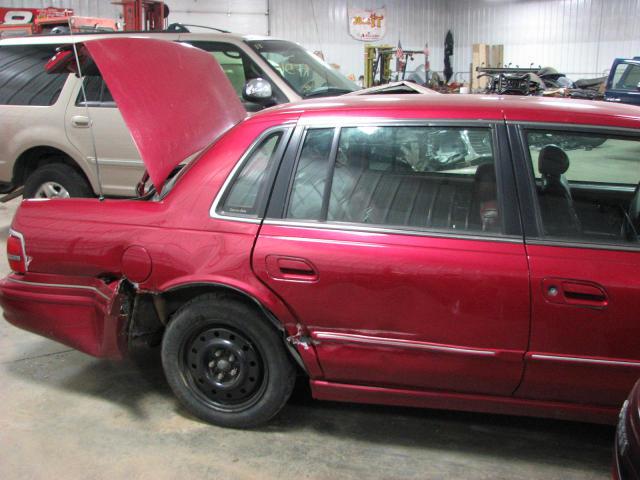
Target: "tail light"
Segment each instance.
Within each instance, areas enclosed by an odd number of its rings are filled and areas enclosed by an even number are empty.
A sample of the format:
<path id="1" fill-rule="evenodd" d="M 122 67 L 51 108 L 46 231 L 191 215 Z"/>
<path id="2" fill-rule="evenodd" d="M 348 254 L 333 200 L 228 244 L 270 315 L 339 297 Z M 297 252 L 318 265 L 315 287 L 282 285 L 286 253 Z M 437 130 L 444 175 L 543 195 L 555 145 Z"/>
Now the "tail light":
<path id="1" fill-rule="evenodd" d="M 11 229 L 7 241 L 7 253 L 10 269 L 15 272 L 23 275 L 27 269 L 27 260 L 24 242 L 24 238 L 22 234 Z"/>

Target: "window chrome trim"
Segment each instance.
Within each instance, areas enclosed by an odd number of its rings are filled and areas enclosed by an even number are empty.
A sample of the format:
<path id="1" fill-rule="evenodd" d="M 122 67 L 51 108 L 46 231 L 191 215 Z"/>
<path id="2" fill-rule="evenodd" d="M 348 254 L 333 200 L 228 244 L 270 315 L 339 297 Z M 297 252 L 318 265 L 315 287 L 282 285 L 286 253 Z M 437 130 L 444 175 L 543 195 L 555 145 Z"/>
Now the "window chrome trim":
<path id="1" fill-rule="evenodd" d="M 546 246 L 572 248 L 578 248 L 600 250 L 624 251 L 635 252 L 640 252 L 640 242 L 636 246 L 630 245 L 582 242 L 569 240 L 564 241 L 559 239 L 528 238 L 524 240 L 526 245 Z"/>
<path id="2" fill-rule="evenodd" d="M 441 238 L 448 238 L 481 241 L 492 241 L 506 243 L 524 244 L 523 236 L 513 235 L 505 235 L 497 236 L 465 234 L 457 234 L 452 232 L 424 230 L 407 229 L 368 225 L 355 223 L 299 221 L 293 220 L 268 218 L 263 221 L 264 225 L 307 228 L 316 228 L 330 230 L 376 233 L 385 234 L 397 234 L 415 236 Z"/>
<path id="3" fill-rule="evenodd" d="M 640 136 L 640 129 L 628 127 L 621 127 L 606 125 L 582 124 L 571 123 L 543 122 L 537 122 L 510 120 L 507 120 L 505 125 L 514 125 L 525 129 L 529 128 L 536 129 L 545 129 L 562 130 L 569 133 L 577 131 L 585 133 L 589 133 L 589 131 L 595 131 L 600 130 L 612 134 L 618 134 L 621 136 L 629 136 L 625 134 L 631 134 L 631 136 Z"/>
<path id="4" fill-rule="evenodd" d="M 504 120 L 500 119 L 474 119 L 420 118 L 400 118 L 378 117 L 373 116 L 369 117 L 358 117 L 350 115 L 335 115 L 331 116 L 303 116 L 298 121 L 298 125 L 302 127 L 313 128 L 333 128 L 340 127 L 344 128 L 366 126 L 374 126 L 387 127 L 391 126 L 408 127 L 443 127 L 448 126 L 453 127 L 488 128 L 494 125 L 504 124 Z"/>
<path id="5" fill-rule="evenodd" d="M 312 337 L 318 340 L 340 343 L 351 343 L 376 346 L 424 350 L 436 352 L 444 352 L 483 356 L 497 356 L 496 350 L 475 348 L 461 347 L 408 340 L 352 334 L 347 334 L 328 332 L 313 332 Z"/>
<path id="6" fill-rule="evenodd" d="M 600 365 L 621 366 L 640 367 L 640 362 L 617 360 L 606 360 L 583 357 L 575 357 L 541 354 L 532 354 L 528 357 L 531 359 L 546 361 L 555 361 L 566 362 L 583 363 Z"/>
<path id="7" fill-rule="evenodd" d="M 20 280 L 12 277 L 7 277 L 6 280 L 20 284 L 35 286 L 40 287 L 46 287 L 61 288 L 76 289 L 87 290 L 92 291 L 107 300 L 110 300 L 110 297 L 96 287 L 84 285 L 79 285 L 61 284 L 51 283 L 33 282 L 24 280 Z"/>
<path id="8" fill-rule="evenodd" d="M 269 128 L 262 133 L 247 149 L 240 158 L 225 180 L 214 200 L 210 208 L 209 213 L 210 218 L 256 224 L 260 224 L 263 217 L 253 217 L 221 214 L 217 212 L 219 204 L 226 195 L 231 184 L 236 179 L 239 172 L 245 165 L 250 156 L 262 141 L 270 135 L 279 131 L 283 133 L 281 139 L 288 141 L 287 134 L 293 132 L 293 125 L 287 123 Z M 282 145 L 278 144 L 277 149 Z"/>

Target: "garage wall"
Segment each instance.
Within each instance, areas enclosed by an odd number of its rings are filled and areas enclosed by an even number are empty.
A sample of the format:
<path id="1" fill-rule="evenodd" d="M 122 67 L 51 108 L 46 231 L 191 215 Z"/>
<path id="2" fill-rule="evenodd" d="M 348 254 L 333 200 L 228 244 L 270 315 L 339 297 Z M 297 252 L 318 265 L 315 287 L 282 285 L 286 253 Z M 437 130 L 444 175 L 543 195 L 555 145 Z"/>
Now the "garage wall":
<path id="1" fill-rule="evenodd" d="M 387 44 L 395 47 L 400 39 L 404 49 L 422 50 L 426 42 L 429 41 L 432 69 L 443 70 L 444 38 L 447 32 L 449 15 L 447 9 L 448 0 L 371 0 L 354 1 L 350 0 L 269 0 L 271 35 L 298 42 L 311 50 L 321 50 L 328 62 L 340 65 L 340 71 L 346 75 L 353 73 L 357 77 L 364 72 L 364 43 L 354 39 L 348 34 L 347 11 L 349 7 L 371 9 L 384 5 L 387 10 L 387 32 L 380 44 Z M 422 62 L 425 58 L 421 55 L 416 57 L 416 62 Z M 410 63 L 406 69 L 412 70 L 416 66 Z"/>
<path id="2" fill-rule="evenodd" d="M 448 1 L 448 23 L 453 25 L 457 43 L 455 65 L 455 70 L 464 69 L 471 61 L 471 50 L 469 46 L 476 43 L 504 44 L 504 61 L 528 67 L 531 63 L 553 66 L 573 78 L 602 76 L 606 74 L 614 58 L 640 55 L 640 0 L 528 0 L 513 2 L 496 2 L 465 0 Z"/>
<path id="3" fill-rule="evenodd" d="M 575 79 L 605 75 L 614 57 L 640 56 L 640 0 L 293 0 L 166 0 L 172 11 L 168 21 L 209 25 L 242 33 L 267 34 L 296 41 L 311 50 L 322 50 L 328 62 L 340 65 L 342 73 L 359 76 L 363 71 L 363 43 L 350 38 L 347 27 L 347 7 L 372 8 L 386 5 L 388 21 L 386 36 L 381 43 L 396 46 L 399 38 L 404 48 L 421 50 L 427 41 L 430 47 L 432 69 L 443 70 L 443 42 L 447 29 L 452 29 L 456 45 L 453 66 L 458 78 L 468 79 L 472 43 L 504 44 L 504 60 L 525 67 L 532 63 L 553 66 Z M 80 15 L 118 17 L 122 9 L 106 0 L 3 0 L 2 6 L 42 6 L 71 7 Z M 409 71 L 415 63 L 408 66 Z"/>
<path id="4" fill-rule="evenodd" d="M 170 9 L 169 23 L 177 22 L 215 27 L 239 33 L 268 35 L 268 0 L 165 0 Z M 78 16 L 96 16 L 120 19 L 122 7 L 118 5 L 112 5 L 110 0 L 1 0 L 0 5 L 8 7 L 20 7 L 35 8 L 51 6 L 61 8 L 72 8 Z M 205 31 L 193 28 L 192 31 Z"/>
<path id="5" fill-rule="evenodd" d="M 179 22 L 181 23 L 210 26 L 239 33 L 262 35 L 267 35 L 269 27 L 268 20 L 268 0 L 226 0 L 222 1 L 204 0 L 165 0 L 170 9 L 169 23 Z M 203 31 L 196 28 L 189 28 L 192 32 Z"/>
<path id="6" fill-rule="evenodd" d="M 451 28 L 456 45 L 453 66 L 455 72 L 467 79 L 473 43 L 505 44 L 504 61 L 526 67 L 532 63 L 553 66 L 575 78 L 605 75 L 614 57 L 640 55 L 640 0 L 426 0 L 420 1 L 404 0 L 270 0 L 270 22 L 272 35 L 294 40 L 313 50 L 321 49 L 329 62 L 340 64 L 342 73 L 360 75 L 363 71 L 363 45 L 347 34 L 347 6 L 359 8 L 373 8 L 386 5 L 389 23 L 384 43 L 397 45 L 399 35 L 405 49 L 422 49 L 426 40 L 430 44 L 432 69 L 443 70 L 443 43 L 447 29 Z"/>
<path id="7" fill-rule="evenodd" d="M 120 12 L 122 11 L 120 6 L 112 5 L 109 0 L 2 0 L 0 3 L 2 7 L 44 8 L 46 7 L 67 8 L 73 9 L 76 14 L 82 16 L 91 16 L 113 18 L 117 19 Z"/>

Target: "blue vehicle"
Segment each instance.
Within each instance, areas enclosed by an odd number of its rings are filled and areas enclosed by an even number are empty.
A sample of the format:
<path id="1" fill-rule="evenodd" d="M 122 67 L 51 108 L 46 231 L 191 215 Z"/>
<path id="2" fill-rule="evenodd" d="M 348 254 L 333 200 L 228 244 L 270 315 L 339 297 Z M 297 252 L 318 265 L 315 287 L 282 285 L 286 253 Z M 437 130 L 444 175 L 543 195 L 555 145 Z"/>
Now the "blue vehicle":
<path id="1" fill-rule="evenodd" d="M 606 85 L 605 96 L 606 101 L 625 103 L 640 106 L 640 55 L 631 59 L 623 59 L 619 58 L 614 60 Z"/>

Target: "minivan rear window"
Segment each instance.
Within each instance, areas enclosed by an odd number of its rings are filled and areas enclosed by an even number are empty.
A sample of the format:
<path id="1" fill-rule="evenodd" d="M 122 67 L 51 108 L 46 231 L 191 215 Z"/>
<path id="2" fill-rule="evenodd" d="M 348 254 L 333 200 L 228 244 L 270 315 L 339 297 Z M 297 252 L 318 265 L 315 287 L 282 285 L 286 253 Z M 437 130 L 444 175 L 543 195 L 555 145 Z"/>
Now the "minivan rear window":
<path id="1" fill-rule="evenodd" d="M 56 45 L 34 45 L 32 46 L 6 46 L 0 47 L 0 105 L 17 105 L 48 106 L 55 104 L 69 73 L 50 74 L 45 71 L 44 66 L 49 59 L 55 54 Z"/>

